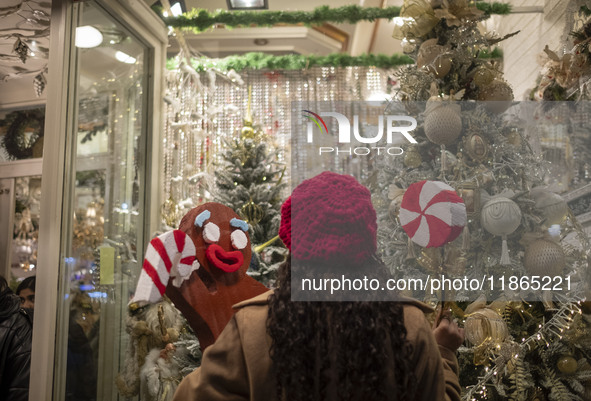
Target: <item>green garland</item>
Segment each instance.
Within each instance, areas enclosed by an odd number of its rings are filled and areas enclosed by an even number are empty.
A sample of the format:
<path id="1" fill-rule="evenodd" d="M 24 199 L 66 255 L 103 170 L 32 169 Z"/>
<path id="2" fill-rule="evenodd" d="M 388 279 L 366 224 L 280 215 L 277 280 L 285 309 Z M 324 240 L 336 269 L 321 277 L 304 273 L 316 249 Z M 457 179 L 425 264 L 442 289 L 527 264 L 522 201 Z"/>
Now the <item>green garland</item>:
<path id="1" fill-rule="evenodd" d="M 216 24 L 223 24 L 227 27 L 241 27 L 254 25 L 261 26 L 272 26 L 276 24 L 295 24 L 302 23 L 306 25 L 317 25 L 325 22 L 344 23 L 355 23 L 366 20 L 371 21 L 383 18 L 390 19 L 399 15 L 401 7 L 393 7 L 383 8 L 371 7 L 367 8 L 353 5 L 334 8 L 327 6 L 320 6 L 311 11 L 234 11 L 218 10 L 213 12 L 203 9 L 194 9 L 178 17 L 163 18 L 166 24 L 175 28 L 183 28 L 192 29 L 197 32 L 201 32 Z"/>
<path id="2" fill-rule="evenodd" d="M 377 19 L 390 19 L 399 16 L 401 8 L 397 7 L 378 8 L 374 7 L 362 7 L 355 5 L 351 5 L 334 8 L 324 5 L 309 11 L 236 11 L 217 10 L 213 12 L 203 9 L 194 9 L 180 16 L 163 18 L 167 25 L 176 28 L 191 29 L 197 33 L 202 32 L 217 24 L 223 24 L 227 27 L 270 26 L 278 24 L 293 24 L 318 25 L 326 22 L 354 24 L 361 21 L 373 21 Z M 477 2 L 476 7 L 487 15 L 508 15 L 511 11 L 510 4 L 495 2 L 491 3 L 485 2 Z"/>
<path id="3" fill-rule="evenodd" d="M 325 66 L 341 67 L 356 66 L 372 66 L 380 68 L 390 68 L 415 63 L 409 56 L 397 54 L 390 55 L 376 54 L 366 54 L 358 56 L 352 56 L 341 53 L 334 53 L 326 56 L 306 55 L 284 55 L 278 56 L 262 53 L 253 52 L 242 55 L 235 55 L 220 59 L 200 58 L 192 59 L 192 66 L 198 71 L 202 71 L 210 69 L 214 69 L 225 72 L 232 70 L 239 71 L 247 69 L 252 69 L 259 70 L 263 69 L 278 70 L 302 70 L 310 67 Z M 172 70 L 178 68 L 178 59 L 169 59 L 167 63 L 167 68 Z"/>
<path id="4" fill-rule="evenodd" d="M 478 58 L 483 59 L 498 59 L 503 58 L 503 53 L 502 49 L 496 47 L 490 51 L 487 49 L 483 49 L 479 52 L 478 57 Z"/>
<path id="5" fill-rule="evenodd" d="M 485 13 L 485 15 L 507 15 L 511 13 L 511 5 L 506 3 L 492 2 L 494 3 L 482 2 L 477 2 L 476 5 L 477 8 Z"/>

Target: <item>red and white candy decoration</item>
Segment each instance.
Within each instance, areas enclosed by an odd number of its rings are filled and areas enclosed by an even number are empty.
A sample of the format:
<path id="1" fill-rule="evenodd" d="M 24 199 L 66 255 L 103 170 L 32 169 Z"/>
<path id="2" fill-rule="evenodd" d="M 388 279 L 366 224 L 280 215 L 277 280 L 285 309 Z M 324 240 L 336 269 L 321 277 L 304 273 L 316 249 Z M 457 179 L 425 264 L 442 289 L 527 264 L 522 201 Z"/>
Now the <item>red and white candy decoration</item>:
<path id="1" fill-rule="evenodd" d="M 165 233 L 151 240 L 147 248 L 143 265 L 134 296 L 131 302 L 141 302 L 154 303 L 159 301 L 164 293 L 170 277 L 173 277 L 172 285 L 179 287 L 184 280 L 188 279 L 192 272 L 199 268 L 199 263 L 196 258 L 196 248 L 191 238 L 182 231 L 178 230 L 173 230 Z"/>
<path id="2" fill-rule="evenodd" d="M 405 192 L 399 211 L 399 219 L 403 229 L 408 234 L 412 241 L 423 247 L 439 247 L 457 238 L 466 224 L 467 218 L 465 205 L 463 200 L 452 187 L 442 182 L 425 180 L 410 185 Z"/>

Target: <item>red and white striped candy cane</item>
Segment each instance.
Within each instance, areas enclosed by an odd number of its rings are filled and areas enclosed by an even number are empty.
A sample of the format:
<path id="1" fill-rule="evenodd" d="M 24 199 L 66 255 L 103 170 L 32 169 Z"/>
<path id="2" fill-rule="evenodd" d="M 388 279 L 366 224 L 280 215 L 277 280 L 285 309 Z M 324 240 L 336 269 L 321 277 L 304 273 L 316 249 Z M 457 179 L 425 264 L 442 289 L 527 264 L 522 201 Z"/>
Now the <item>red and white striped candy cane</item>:
<path id="1" fill-rule="evenodd" d="M 147 248 L 143 265 L 134 296 L 131 302 L 142 302 L 155 303 L 161 299 L 170 278 L 174 278 L 173 283 L 176 287 L 180 287 L 183 281 L 189 278 L 190 274 L 199 268 L 199 264 L 196 258 L 196 250 L 191 238 L 182 231 L 178 230 L 173 230 L 165 233 L 151 240 Z"/>

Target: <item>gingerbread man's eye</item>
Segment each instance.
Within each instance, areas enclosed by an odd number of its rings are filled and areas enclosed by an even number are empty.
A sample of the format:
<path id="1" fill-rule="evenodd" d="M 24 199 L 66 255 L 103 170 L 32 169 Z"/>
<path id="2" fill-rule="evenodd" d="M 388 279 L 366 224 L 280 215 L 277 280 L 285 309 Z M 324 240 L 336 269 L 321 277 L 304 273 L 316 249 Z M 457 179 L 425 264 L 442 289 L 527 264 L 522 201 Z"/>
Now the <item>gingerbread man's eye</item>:
<path id="1" fill-rule="evenodd" d="M 219 227 L 215 224 L 211 222 L 210 222 L 206 224 L 205 225 L 203 229 L 203 235 L 205 242 L 210 243 L 217 243 L 220 237 L 220 231 Z"/>
<path id="2" fill-rule="evenodd" d="M 248 239 L 246 235 L 243 231 L 239 230 L 236 230 L 232 232 L 231 237 L 232 246 L 236 249 L 240 250 L 245 248 L 248 243 Z"/>

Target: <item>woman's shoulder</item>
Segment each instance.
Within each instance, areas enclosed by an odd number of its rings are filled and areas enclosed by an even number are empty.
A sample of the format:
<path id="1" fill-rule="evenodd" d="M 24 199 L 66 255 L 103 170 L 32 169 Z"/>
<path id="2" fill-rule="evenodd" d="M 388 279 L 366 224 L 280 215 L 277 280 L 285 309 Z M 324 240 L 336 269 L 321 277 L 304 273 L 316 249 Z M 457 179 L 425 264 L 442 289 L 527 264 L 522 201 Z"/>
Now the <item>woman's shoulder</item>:
<path id="1" fill-rule="evenodd" d="M 245 300 L 233 305 L 233 308 L 238 310 L 249 306 L 253 306 L 268 305 L 268 301 L 269 297 L 273 294 L 273 289 L 263 293 L 255 297 Z"/>

